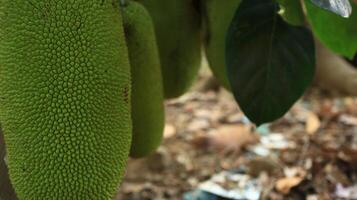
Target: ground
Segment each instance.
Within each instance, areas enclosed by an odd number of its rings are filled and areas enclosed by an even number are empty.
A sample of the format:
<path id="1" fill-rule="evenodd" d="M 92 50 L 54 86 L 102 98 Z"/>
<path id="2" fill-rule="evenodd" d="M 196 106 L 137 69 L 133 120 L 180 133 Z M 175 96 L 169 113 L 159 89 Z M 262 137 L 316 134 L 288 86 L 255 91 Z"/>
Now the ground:
<path id="1" fill-rule="evenodd" d="M 207 76 L 201 75 L 197 84 L 191 91 L 180 98 L 166 101 L 166 118 L 165 137 L 162 144 L 156 153 L 144 159 L 129 159 L 126 175 L 118 192 L 117 200 L 161 200 L 165 199 L 174 200 L 196 200 L 187 193 L 199 189 L 216 191 L 211 185 L 216 181 L 209 181 L 213 176 L 222 177 L 222 172 L 233 173 L 218 183 L 221 187 L 232 191 L 252 187 L 246 184 L 253 180 L 258 184 L 254 189 L 258 192 L 260 199 L 307 199 L 311 200 L 324 199 L 353 199 L 357 197 L 357 99 L 350 97 L 336 97 L 315 87 L 310 88 L 304 97 L 281 119 L 273 123 L 258 128 L 249 122 L 240 111 L 231 94 L 222 88 L 215 90 L 202 89 Z M 235 174 L 245 175 L 237 179 L 228 177 Z"/>

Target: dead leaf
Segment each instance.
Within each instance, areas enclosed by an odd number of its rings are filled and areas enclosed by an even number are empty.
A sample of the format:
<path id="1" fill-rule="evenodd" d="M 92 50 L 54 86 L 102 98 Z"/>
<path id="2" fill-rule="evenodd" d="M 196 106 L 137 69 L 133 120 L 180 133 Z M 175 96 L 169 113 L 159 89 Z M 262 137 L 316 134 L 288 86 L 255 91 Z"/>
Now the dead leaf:
<path id="1" fill-rule="evenodd" d="M 277 181 L 275 185 L 275 189 L 276 188 L 278 192 L 285 194 L 288 194 L 292 188 L 300 184 L 303 180 L 303 178 L 302 177 L 298 177 L 294 176 L 296 177 L 288 177 L 282 178 Z"/>
<path id="2" fill-rule="evenodd" d="M 164 138 L 168 138 L 172 137 L 176 134 L 176 130 L 175 126 L 174 126 L 170 124 L 165 124 L 164 133 Z"/>
<path id="3" fill-rule="evenodd" d="M 219 152 L 224 154 L 227 153 L 239 153 L 242 149 L 251 144 L 255 144 L 259 139 L 258 135 L 251 132 L 250 126 L 242 125 L 226 125 L 220 127 L 209 135 L 198 135 L 191 141 L 192 145 L 199 149 L 212 149 Z"/>
<path id="4" fill-rule="evenodd" d="M 320 128 L 321 124 L 320 120 L 316 114 L 312 112 L 308 112 L 307 115 L 305 127 L 306 132 L 311 135 L 312 135 Z"/>
<path id="5" fill-rule="evenodd" d="M 214 134 L 209 137 L 210 144 L 213 149 L 218 151 L 222 153 L 239 153 L 242 149 L 251 144 L 255 144 L 258 140 L 258 136 L 255 134 L 251 132 L 251 130 L 250 126 L 242 125 L 226 125 L 228 126 L 223 126 L 217 129 L 217 130 Z"/>

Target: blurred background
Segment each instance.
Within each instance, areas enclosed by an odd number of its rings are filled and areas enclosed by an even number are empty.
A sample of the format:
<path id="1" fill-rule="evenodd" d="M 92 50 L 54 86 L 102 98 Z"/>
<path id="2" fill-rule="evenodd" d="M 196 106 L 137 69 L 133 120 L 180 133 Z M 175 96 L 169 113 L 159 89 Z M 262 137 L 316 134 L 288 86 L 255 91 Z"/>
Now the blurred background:
<path id="1" fill-rule="evenodd" d="M 231 94 L 218 84 L 211 74 L 206 62 L 204 60 L 196 83 L 187 94 L 177 99 L 165 101 L 166 113 L 166 123 L 163 143 L 157 152 L 145 159 L 133 159 L 129 160 L 125 178 L 122 183 L 117 196 L 117 200 L 159 200 L 163 199 L 182 200 L 255 199 L 303 199 L 309 200 L 332 199 L 357 199 L 357 97 L 357 75 L 356 60 L 348 60 L 332 53 L 317 43 L 317 55 L 318 63 L 316 79 L 304 96 L 283 118 L 273 123 L 256 127 L 242 114 Z"/>

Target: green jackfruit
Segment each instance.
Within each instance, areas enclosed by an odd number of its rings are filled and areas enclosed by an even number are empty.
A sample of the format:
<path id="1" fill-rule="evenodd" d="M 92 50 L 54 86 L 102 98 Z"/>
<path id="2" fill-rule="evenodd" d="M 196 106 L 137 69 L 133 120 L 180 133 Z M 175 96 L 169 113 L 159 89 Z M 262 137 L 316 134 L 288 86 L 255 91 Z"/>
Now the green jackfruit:
<path id="1" fill-rule="evenodd" d="M 201 60 L 201 46 L 200 15 L 194 4 L 195 0 L 137 0 L 140 2 L 147 8 L 153 19 L 156 32 L 156 36 L 159 49 L 163 78 L 164 94 L 165 98 L 173 98 L 181 95 L 188 90 L 197 75 Z"/>
<path id="2" fill-rule="evenodd" d="M 123 5 L 122 11 L 124 23 L 124 28 L 128 49 L 131 68 L 132 86 L 132 100 L 131 98 L 132 108 L 133 136 L 130 156 L 135 157 L 141 157 L 146 156 L 154 151 L 160 144 L 162 139 L 164 122 L 163 90 L 159 56 L 156 42 L 155 33 L 152 20 L 146 9 L 140 4 L 136 2 L 128 1 L 126 5 Z"/>
<path id="3" fill-rule="evenodd" d="M 202 1 L 204 9 L 204 19 L 206 28 L 205 35 L 205 51 L 208 62 L 211 70 L 214 75 L 217 79 L 225 88 L 229 89 L 230 87 L 228 80 L 226 69 L 225 54 L 225 44 L 226 34 L 233 18 L 236 10 L 240 4 L 241 0 L 224 0 L 224 2 L 221 0 L 205 0 Z"/>
<path id="4" fill-rule="evenodd" d="M 33 0 L 29 1 L 17 0 L 0 0 L 0 118 L 4 132 L 10 177 L 20 200 L 107 200 L 112 199 L 120 182 L 129 152 L 131 140 L 130 89 L 130 69 L 119 4 L 111 0 Z"/>

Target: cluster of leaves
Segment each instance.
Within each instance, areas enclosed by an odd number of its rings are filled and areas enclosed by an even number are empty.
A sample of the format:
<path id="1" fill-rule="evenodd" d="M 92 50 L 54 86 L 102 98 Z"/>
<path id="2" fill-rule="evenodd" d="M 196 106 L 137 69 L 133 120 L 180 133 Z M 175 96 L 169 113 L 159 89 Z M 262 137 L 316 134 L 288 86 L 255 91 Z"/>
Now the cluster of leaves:
<path id="1" fill-rule="evenodd" d="M 313 34 L 325 45 L 338 54 L 351 58 L 357 53 L 357 14 L 351 12 L 357 6 L 352 4 L 347 0 L 243 0 L 236 11 L 235 15 L 226 36 L 226 55 L 228 78 L 236 100 L 247 117 L 258 125 L 275 120 L 283 116 L 302 95 L 313 79 L 315 70 L 315 51 Z M 311 28 L 312 32 L 307 27 L 306 19 Z"/>

